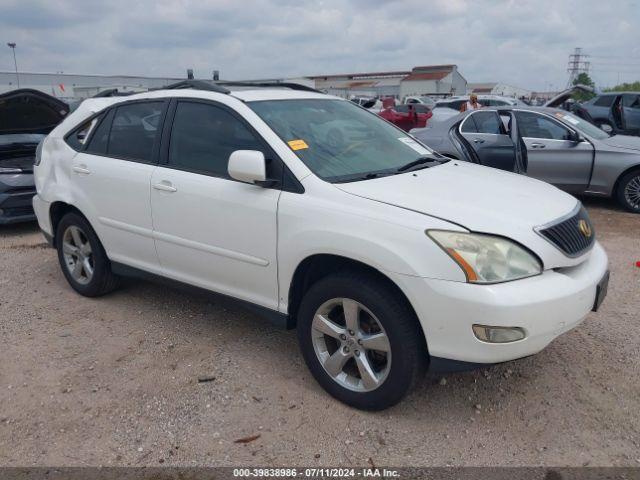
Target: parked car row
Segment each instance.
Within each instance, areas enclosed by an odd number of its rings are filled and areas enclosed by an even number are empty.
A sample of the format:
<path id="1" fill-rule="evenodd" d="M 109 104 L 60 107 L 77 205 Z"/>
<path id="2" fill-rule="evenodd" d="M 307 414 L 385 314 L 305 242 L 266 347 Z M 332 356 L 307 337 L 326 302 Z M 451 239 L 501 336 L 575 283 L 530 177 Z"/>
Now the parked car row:
<path id="1" fill-rule="evenodd" d="M 439 123 L 435 124 L 430 128 L 411 131 L 415 137 L 440 153 L 448 157 L 519 173 L 548 182 L 570 193 L 614 197 L 627 210 L 640 214 L 640 138 L 620 135 L 610 135 L 589 122 L 567 111 L 544 107 L 508 106 L 464 112 Z"/>

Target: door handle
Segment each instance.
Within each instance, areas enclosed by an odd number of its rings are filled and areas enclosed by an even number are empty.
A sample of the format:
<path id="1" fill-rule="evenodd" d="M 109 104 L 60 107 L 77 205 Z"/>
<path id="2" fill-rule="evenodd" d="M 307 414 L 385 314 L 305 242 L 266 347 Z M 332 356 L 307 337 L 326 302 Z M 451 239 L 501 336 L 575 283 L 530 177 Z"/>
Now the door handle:
<path id="1" fill-rule="evenodd" d="M 154 184 L 152 185 L 154 189 L 158 190 L 172 193 L 177 191 L 177 188 L 174 187 L 171 183 L 172 182 L 164 181 L 159 182 L 161 183 Z"/>
<path id="2" fill-rule="evenodd" d="M 73 171 L 79 174 L 89 174 L 92 172 L 83 164 L 79 165 L 74 165 L 72 168 Z"/>
<path id="3" fill-rule="evenodd" d="M 485 140 L 483 139 L 474 139 L 473 142 L 477 144 L 481 144 L 485 142 Z"/>
<path id="4" fill-rule="evenodd" d="M 541 143 L 532 143 L 531 146 L 533 148 L 541 148 L 539 149 L 545 148 L 546 145 Z"/>

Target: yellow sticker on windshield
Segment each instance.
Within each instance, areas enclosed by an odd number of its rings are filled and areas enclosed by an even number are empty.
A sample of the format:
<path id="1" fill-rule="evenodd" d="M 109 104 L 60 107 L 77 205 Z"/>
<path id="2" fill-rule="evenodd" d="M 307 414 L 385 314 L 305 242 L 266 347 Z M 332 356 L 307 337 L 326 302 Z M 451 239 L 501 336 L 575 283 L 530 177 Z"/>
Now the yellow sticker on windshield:
<path id="1" fill-rule="evenodd" d="M 309 147 L 308 145 L 304 140 L 300 139 L 296 139 L 298 140 L 292 140 L 287 142 L 291 149 L 295 151 L 297 150 L 310 148 Z"/>

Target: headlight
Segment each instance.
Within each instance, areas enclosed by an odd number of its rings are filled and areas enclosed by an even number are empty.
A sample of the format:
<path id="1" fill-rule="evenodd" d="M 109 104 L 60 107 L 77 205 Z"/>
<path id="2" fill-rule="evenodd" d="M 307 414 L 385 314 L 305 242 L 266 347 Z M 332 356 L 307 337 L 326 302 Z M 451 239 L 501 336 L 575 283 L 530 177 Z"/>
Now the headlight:
<path id="1" fill-rule="evenodd" d="M 466 233 L 438 230 L 430 230 L 425 233 L 446 251 L 449 255 L 464 271 L 468 282 L 475 283 L 499 283 L 533 276 L 542 273 L 542 265 L 536 257 L 514 242 L 504 238 L 485 234 Z"/>

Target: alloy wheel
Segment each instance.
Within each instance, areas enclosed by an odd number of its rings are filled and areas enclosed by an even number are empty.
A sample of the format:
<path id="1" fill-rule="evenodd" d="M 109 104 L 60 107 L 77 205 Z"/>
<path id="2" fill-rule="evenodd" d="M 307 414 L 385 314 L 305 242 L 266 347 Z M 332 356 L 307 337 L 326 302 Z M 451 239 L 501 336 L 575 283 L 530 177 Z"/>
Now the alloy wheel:
<path id="1" fill-rule="evenodd" d="M 316 356 L 326 372 L 334 381 L 343 387 L 356 392 L 366 392 L 374 390 L 383 384 L 389 372 L 391 364 L 391 349 L 388 337 L 378 318 L 362 304 L 352 299 L 344 298 L 334 298 L 323 303 L 317 310 L 314 316 L 311 328 L 312 341 Z"/>
<path id="2" fill-rule="evenodd" d="M 625 187 L 624 191 L 624 195 L 625 199 L 630 206 L 635 209 L 640 209 L 640 175 L 634 177 L 629 181 Z"/>
<path id="3" fill-rule="evenodd" d="M 69 273 L 74 280 L 79 283 L 85 285 L 89 283 L 93 277 L 94 271 L 94 262 L 92 249 L 89 240 L 84 232 L 77 226 L 71 225 L 64 232 L 62 241 L 63 255 L 66 267 Z"/>

